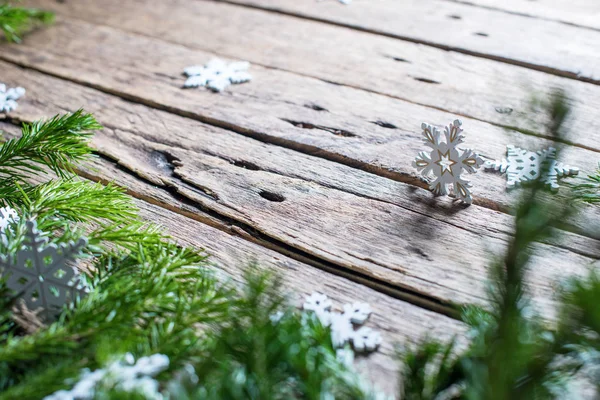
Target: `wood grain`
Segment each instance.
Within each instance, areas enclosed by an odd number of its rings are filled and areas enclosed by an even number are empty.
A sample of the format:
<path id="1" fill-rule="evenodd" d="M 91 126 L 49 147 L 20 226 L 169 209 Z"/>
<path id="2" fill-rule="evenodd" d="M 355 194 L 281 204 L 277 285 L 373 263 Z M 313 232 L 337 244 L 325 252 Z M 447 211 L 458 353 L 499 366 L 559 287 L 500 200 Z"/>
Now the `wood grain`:
<path id="1" fill-rule="evenodd" d="M 483 302 L 488 265 L 492 256 L 503 251 L 510 236 L 510 216 L 480 207 L 457 208 L 445 199 L 430 203 L 428 192 L 338 164 L 244 137 L 229 131 L 125 101 L 88 88 L 1 63 L 2 71 L 10 83 L 17 80 L 30 90 L 12 117 L 29 121 L 82 106 L 96 115 L 107 128 L 95 137 L 94 144 L 100 153 L 152 184 L 174 193 L 177 197 L 219 220 L 226 220 L 238 230 L 254 233 L 259 239 L 289 250 L 290 254 L 321 262 L 327 267 L 355 275 L 395 290 L 395 295 L 410 294 L 412 302 L 426 299 L 443 304 Z M 565 275 L 585 273 L 593 259 L 556 246 L 541 243 L 535 246 L 531 270 L 531 290 L 545 315 L 552 316 L 554 287 Z M 144 194 L 145 186 L 134 191 Z"/>
<path id="2" fill-rule="evenodd" d="M 442 124 L 452 121 L 456 116 L 445 112 L 399 100 L 280 71 L 253 66 L 255 82 L 236 86 L 219 95 L 206 90 L 182 90 L 181 65 L 188 65 L 199 59 L 209 59 L 212 55 L 156 40 L 125 33 L 106 27 L 95 27 L 81 22 L 65 21 L 58 27 L 32 35 L 25 45 L 4 47 L 0 57 L 22 65 L 75 81 L 128 99 L 229 129 L 262 141 L 273 143 L 335 161 L 396 180 L 424 186 L 418 179 L 411 162 L 419 151 L 424 149 L 420 137 L 419 120 Z M 477 120 L 463 118 L 467 136 L 466 144 L 490 159 L 503 157 L 508 143 L 531 149 L 540 149 L 552 145 L 550 141 L 497 127 Z M 483 171 L 469 177 L 473 182 L 476 203 L 492 209 L 508 210 L 520 191 L 505 192 L 505 177 Z M 597 153 L 574 146 L 565 146 L 560 155 L 565 161 L 582 169 L 582 175 L 595 169 L 599 158 Z M 600 213 L 597 207 L 586 207 L 582 217 L 572 221 L 570 229 L 591 237 L 600 238 Z M 578 129 L 578 137 L 600 139 L 593 129 Z M 16 75 L 13 85 L 20 84 Z"/>
<path id="3" fill-rule="evenodd" d="M 493 0 L 447 0 L 447 1 L 469 5 L 483 7 L 494 10 L 498 10 L 540 19 L 546 19 L 583 27 L 600 30 L 600 3 L 594 0 L 540 0 L 536 1 L 522 0 L 504 0 L 500 2 Z"/>
<path id="4" fill-rule="evenodd" d="M 162 207 L 168 204 L 169 208 L 178 205 L 181 211 L 191 208 L 159 188 L 154 187 L 127 173 L 109 160 L 99 158 L 79 172 L 96 180 L 113 181 L 128 187 L 131 194 L 139 198 L 136 202 L 142 218 L 161 226 L 181 245 L 203 249 L 210 254 L 210 261 L 222 280 L 232 280 L 235 284 L 243 282 L 243 272 L 252 262 L 262 269 L 277 272 L 283 279 L 282 291 L 288 295 L 291 304 L 301 306 L 304 297 L 315 291 L 327 294 L 338 306 L 357 300 L 368 302 L 374 311 L 367 325 L 382 332 L 384 341 L 380 349 L 367 357 L 357 357 L 356 365 L 365 376 L 387 393 L 396 393 L 398 363 L 395 358 L 395 345 L 415 343 L 427 335 L 446 340 L 456 335 L 463 344 L 464 325 L 455 320 L 396 299 L 354 282 L 326 272 L 281 254 L 245 240 L 229 226 L 205 214 L 204 219 L 210 220 L 215 227 L 199 222 L 203 215 L 202 211 L 194 209 L 194 219 Z M 15 125 L 0 122 L 0 129 L 8 132 L 7 137 L 15 137 L 18 130 Z"/>
<path id="5" fill-rule="evenodd" d="M 600 41 L 600 32 L 587 30 L 546 20 L 537 20 L 519 15 L 503 13 L 488 9 L 439 0 L 424 1 L 420 0 L 403 1 L 401 5 L 395 0 L 383 0 L 358 2 L 349 7 L 341 7 L 333 2 L 326 1 L 318 3 L 289 0 L 223 0 L 224 3 L 238 4 L 323 21 L 336 23 L 340 25 L 459 52 L 497 60 L 600 84 L 600 58 L 597 53 L 597 46 Z M 223 14 L 235 14 L 236 12 L 223 7 Z M 552 42 L 552 51 L 546 47 Z"/>
<path id="6" fill-rule="evenodd" d="M 380 93 L 503 126 L 512 127 L 539 135 L 545 135 L 545 119 L 529 109 L 532 97 L 545 98 L 556 88 L 564 88 L 573 99 L 572 104 L 571 132 L 567 136 L 567 141 L 600 151 L 600 139 L 594 132 L 600 132 L 600 122 L 595 116 L 600 103 L 600 87 L 519 67 L 408 42 L 280 15 L 209 2 L 177 0 L 168 4 L 131 0 L 124 4 L 116 0 L 104 0 L 101 7 L 92 0 L 85 0 L 64 4 L 48 0 L 34 0 L 31 5 L 52 9 L 62 15 L 130 31 L 180 44 L 188 48 L 207 50 L 227 57 L 244 59 L 253 63 L 315 77 L 322 80 Z M 89 54 L 96 47 L 89 44 L 110 41 L 113 36 L 91 38 L 99 28 L 69 25 L 77 34 L 68 34 L 65 28 L 51 28 L 46 33 L 59 29 L 66 45 L 53 47 L 57 50 L 72 48 L 72 38 L 82 35 L 89 38 L 78 50 Z M 205 62 L 215 55 L 198 52 L 196 58 L 178 59 L 185 63 L 168 72 L 163 71 L 155 73 L 179 74 L 186 66 Z M 139 47 L 135 54 L 145 52 L 148 58 L 164 67 L 172 53 L 152 52 Z M 329 6 L 339 10 L 346 10 L 334 1 L 326 1 L 316 4 L 311 1 L 302 3 L 317 7 Z M 123 57 L 105 49 L 86 59 Z M 56 37 L 44 42 L 42 34 L 28 40 L 32 45 L 56 42 Z M 129 63 L 139 68 L 144 64 L 138 59 Z M 287 89 L 301 90 L 290 82 Z"/>

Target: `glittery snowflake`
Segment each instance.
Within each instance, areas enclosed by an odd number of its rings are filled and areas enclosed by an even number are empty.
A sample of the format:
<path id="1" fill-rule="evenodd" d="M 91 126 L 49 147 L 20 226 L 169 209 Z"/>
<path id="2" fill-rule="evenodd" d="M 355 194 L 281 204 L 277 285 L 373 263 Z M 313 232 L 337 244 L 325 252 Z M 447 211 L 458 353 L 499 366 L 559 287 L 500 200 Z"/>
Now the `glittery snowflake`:
<path id="1" fill-rule="evenodd" d="M 184 69 L 184 73 L 189 77 L 184 84 L 184 87 L 188 88 L 201 86 L 205 86 L 216 92 L 220 92 L 231 84 L 237 84 L 250 81 L 252 77 L 247 71 L 250 65 L 248 62 L 237 62 L 227 63 L 218 59 L 213 59 L 203 66 L 192 66 Z"/>
<path id="2" fill-rule="evenodd" d="M 376 350 L 382 341 L 380 333 L 366 327 L 362 327 L 357 330 L 354 328 L 364 324 L 372 312 L 369 304 L 356 302 L 351 304 L 344 304 L 342 312 L 337 312 L 332 310 L 332 303 L 326 295 L 316 292 L 307 297 L 303 305 L 303 309 L 307 311 L 313 311 L 323 326 L 329 326 L 331 329 L 331 334 L 332 342 L 335 348 L 342 348 L 348 343 L 352 343 L 354 350 L 361 352 L 370 352 Z M 339 352 L 338 355 L 347 361 L 349 355 L 345 352 Z"/>
<path id="3" fill-rule="evenodd" d="M 33 311 L 40 309 L 42 310 L 41 316 L 46 320 L 51 320 L 67 302 L 78 296 L 86 295 L 86 289 L 75 273 L 74 269 L 68 265 L 87 244 L 87 240 L 82 238 L 75 242 L 64 243 L 60 245 L 48 244 L 48 240 L 38 231 L 34 221 L 26 221 L 26 245 L 13 256 L 0 255 L 0 276 L 6 279 L 7 286 L 19 294 L 29 309 Z"/>
<path id="4" fill-rule="evenodd" d="M 473 201 L 469 189 L 470 183 L 461 177 L 462 172 L 474 173 L 485 161 L 470 149 L 459 150 L 457 145 L 463 142 L 464 137 L 460 119 L 455 121 L 444 128 L 445 142 L 441 142 L 441 133 L 437 128 L 425 123 L 422 124 L 424 143 L 433 150 L 429 152 L 421 151 L 413 163 L 413 165 L 429 183 L 429 189 L 437 195 L 448 195 L 447 185 L 451 185 L 455 196 L 469 205 Z M 436 178 L 432 182 L 431 174 Z"/>
<path id="5" fill-rule="evenodd" d="M 7 89 L 6 85 L 0 82 L 0 113 L 7 113 L 19 107 L 16 101 L 25 94 L 25 89 L 21 87 Z"/>
<path id="6" fill-rule="evenodd" d="M 514 188 L 520 184 L 540 180 L 553 191 L 557 191 L 559 187 L 558 182 L 558 177 L 577 175 L 580 169 L 561 163 L 556 160 L 556 150 L 552 147 L 535 152 L 519 148 L 512 145 L 507 145 L 507 157 L 500 160 L 485 162 L 485 168 L 498 171 L 507 175 L 507 188 L 510 189 Z"/>

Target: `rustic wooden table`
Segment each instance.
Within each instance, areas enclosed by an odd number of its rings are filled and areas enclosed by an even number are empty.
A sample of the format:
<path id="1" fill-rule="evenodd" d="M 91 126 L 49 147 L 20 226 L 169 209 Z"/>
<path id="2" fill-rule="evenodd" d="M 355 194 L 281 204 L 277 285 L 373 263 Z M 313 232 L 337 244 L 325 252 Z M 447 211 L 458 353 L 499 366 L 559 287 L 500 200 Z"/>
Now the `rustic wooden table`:
<path id="1" fill-rule="evenodd" d="M 501 254 L 512 234 L 511 204 L 516 194 L 505 192 L 505 177 L 483 172 L 472 176 L 475 204 L 466 208 L 448 198 L 432 198 L 410 163 L 423 147 L 419 134 L 422 120 L 441 126 L 460 116 L 470 146 L 491 160 L 503 157 L 508 143 L 537 151 L 549 145 L 541 116 L 527 111 L 531 95 L 546 96 L 553 88 L 562 87 L 573 97 L 572 131 L 560 156 L 568 163 L 590 173 L 600 159 L 600 4 L 593 0 L 468 0 L 356 0 L 346 7 L 335 0 L 170 0 L 31 0 L 23 3 L 57 12 L 57 24 L 30 34 L 23 44 L 0 46 L 0 81 L 28 89 L 18 108 L 0 127 L 13 132 L 17 121 L 29 121 L 82 107 L 93 113 L 106 128 L 93 139 L 100 158 L 79 173 L 95 181 L 115 181 L 136 198 L 144 216 L 166 227 L 181 243 L 205 248 L 219 268 L 237 280 L 249 261 L 281 272 L 295 303 L 314 290 L 324 292 L 339 303 L 355 300 L 368 301 L 375 310 L 369 325 L 382 331 L 384 343 L 379 351 L 357 363 L 387 392 L 396 385 L 395 343 L 413 342 L 426 335 L 445 338 L 465 332 L 449 304 L 483 302 L 488 262 L 493 254 Z M 559 242 L 537 243 L 529 281 L 539 309 L 550 319 L 556 281 L 567 275 L 580 274 L 600 257 L 599 209 L 589 206 L 580 217 L 566 224 Z M 215 58 L 251 61 L 252 82 L 230 87 L 220 94 L 203 89 L 183 90 L 182 68 Z"/>

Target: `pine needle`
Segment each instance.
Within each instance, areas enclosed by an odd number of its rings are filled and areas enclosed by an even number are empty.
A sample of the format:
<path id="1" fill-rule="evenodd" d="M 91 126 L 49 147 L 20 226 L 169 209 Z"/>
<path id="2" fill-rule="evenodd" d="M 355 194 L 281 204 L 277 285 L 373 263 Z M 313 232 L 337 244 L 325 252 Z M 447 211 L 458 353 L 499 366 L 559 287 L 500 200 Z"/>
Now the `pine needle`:
<path id="1" fill-rule="evenodd" d="M 12 6 L 8 3 L 0 4 L 0 29 L 4 34 L 5 38 L 10 42 L 20 42 L 22 34 L 31 29 L 37 24 L 51 24 L 54 20 L 54 14 L 52 13 L 36 9 L 16 7 Z"/>

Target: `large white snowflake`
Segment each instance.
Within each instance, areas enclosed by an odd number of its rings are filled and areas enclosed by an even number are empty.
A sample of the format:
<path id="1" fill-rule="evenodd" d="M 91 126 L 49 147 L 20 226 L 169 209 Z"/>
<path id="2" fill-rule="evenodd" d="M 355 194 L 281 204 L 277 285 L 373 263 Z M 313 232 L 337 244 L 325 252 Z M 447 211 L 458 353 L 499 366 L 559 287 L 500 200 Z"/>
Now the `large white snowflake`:
<path id="1" fill-rule="evenodd" d="M 507 145 L 507 157 L 501 160 L 491 161 L 486 161 L 485 168 L 498 171 L 507 175 L 507 188 L 510 189 L 514 188 L 520 184 L 540 180 L 553 191 L 557 191 L 559 187 L 558 182 L 558 177 L 577 175 L 580 169 L 561 163 L 556 160 L 556 149 L 551 147 L 535 152 L 519 148 L 512 145 Z"/>
<path id="2" fill-rule="evenodd" d="M 66 264 L 74 259 L 87 244 L 87 239 L 81 238 L 76 242 L 64 243 L 58 246 L 54 244 L 48 244 L 48 240 L 38 231 L 34 221 L 26 221 L 26 245 L 13 256 L 0 255 L 0 276 L 6 279 L 7 287 L 18 293 L 30 310 L 35 311 L 41 308 L 41 316 L 46 320 L 52 320 L 65 304 L 77 296 L 82 296 L 86 294 L 86 289 L 75 273 L 74 269 Z"/>
<path id="3" fill-rule="evenodd" d="M 451 185 L 455 196 L 469 205 L 472 201 L 472 197 L 468 188 L 472 185 L 461 177 L 462 172 L 474 173 L 485 161 L 470 149 L 458 150 L 457 145 L 463 142 L 464 137 L 460 119 L 455 121 L 444 128 L 445 142 L 441 142 L 441 133 L 437 128 L 425 123 L 421 125 L 425 145 L 432 149 L 429 153 L 422 151 L 413 162 L 413 165 L 429 183 L 429 188 L 437 195 L 448 195 L 447 185 Z M 431 174 L 436 178 L 432 182 Z"/>
<path id="4" fill-rule="evenodd" d="M 231 84 L 237 84 L 250 81 L 253 77 L 247 71 L 250 65 L 248 62 L 237 62 L 227 63 L 219 59 L 213 59 L 203 66 L 192 66 L 184 69 L 184 73 L 189 77 L 184 84 L 184 87 L 188 88 L 192 87 L 205 86 L 214 91 L 219 92 Z"/>
<path id="5" fill-rule="evenodd" d="M 361 352 L 368 352 L 376 350 L 382 341 L 380 333 L 366 327 L 362 327 L 356 330 L 355 328 L 365 323 L 372 311 L 369 305 L 365 303 L 360 303 L 344 304 L 342 313 L 331 310 L 332 304 L 326 295 L 316 292 L 307 297 L 303 305 L 304 310 L 313 311 L 323 326 L 329 326 L 331 329 L 332 342 L 335 348 L 342 348 L 348 343 L 352 343 L 354 350 Z M 343 353 L 338 353 L 342 357 L 348 357 Z"/>
<path id="6" fill-rule="evenodd" d="M 6 85 L 0 82 L 0 112 L 10 112 L 18 107 L 17 100 L 25 94 L 25 89 L 21 87 L 7 89 Z"/>

